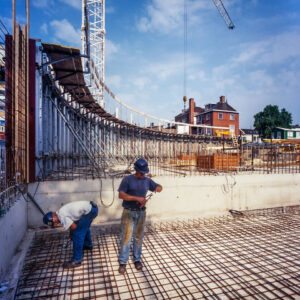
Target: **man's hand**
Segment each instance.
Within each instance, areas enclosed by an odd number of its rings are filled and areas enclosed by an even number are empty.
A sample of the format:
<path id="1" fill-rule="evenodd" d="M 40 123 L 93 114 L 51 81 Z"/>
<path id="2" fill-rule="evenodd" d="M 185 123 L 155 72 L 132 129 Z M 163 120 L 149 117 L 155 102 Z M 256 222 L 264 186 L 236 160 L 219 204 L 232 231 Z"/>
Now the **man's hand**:
<path id="1" fill-rule="evenodd" d="M 140 209 L 141 208 L 146 204 L 147 200 L 146 198 L 142 197 L 137 197 L 139 200 L 138 201 L 140 205 Z"/>
<path id="2" fill-rule="evenodd" d="M 158 185 L 155 190 L 155 192 L 161 192 L 163 188 L 162 187 L 161 185 Z"/>
<path id="3" fill-rule="evenodd" d="M 119 194 L 119 198 L 127 201 L 135 201 L 141 203 L 145 202 L 146 201 L 145 197 L 141 197 L 130 195 L 122 191 L 120 191 Z"/>
<path id="4" fill-rule="evenodd" d="M 76 229 L 78 221 L 74 222 L 73 222 L 70 227 L 69 230 L 70 230 L 69 235 L 69 236 L 72 241 L 73 231 Z"/>

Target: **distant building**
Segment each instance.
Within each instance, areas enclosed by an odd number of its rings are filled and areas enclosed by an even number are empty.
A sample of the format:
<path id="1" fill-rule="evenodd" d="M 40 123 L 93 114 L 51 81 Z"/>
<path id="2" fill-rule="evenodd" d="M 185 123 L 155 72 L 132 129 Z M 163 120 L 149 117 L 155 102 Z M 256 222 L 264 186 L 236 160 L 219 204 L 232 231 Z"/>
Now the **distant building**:
<path id="1" fill-rule="evenodd" d="M 211 136 L 217 136 L 220 132 L 224 134 L 228 134 L 231 132 L 235 133 L 235 135 L 239 135 L 239 113 L 231 106 L 226 102 L 225 96 L 221 96 L 219 102 L 206 104 L 204 108 L 199 107 L 195 106 L 194 98 L 189 99 L 189 108 L 185 110 L 181 113 L 175 117 L 175 121 L 178 122 L 193 124 L 201 124 L 218 127 L 224 127 L 228 128 L 228 131 L 223 130 L 219 130 L 211 128 L 199 128 L 195 127 L 190 129 L 190 134 L 199 134 Z"/>
<path id="2" fill-rule="evenodd" d="M 277 127 L 272 131 L 272 138 L 275 139 L 300 139 L 300 126 L 298 125 L 296 125 L 291 128 L 287 128 Z"/>
<path id="3" fill-rule="evenodd" d="M 253 129 L 241 129 L 242 138 L 242 142 L 245 143 L 261 143 L 262 141 L 257 130 Z"/>
<path id="4" fill-rule="evenodd" d="M 192 124 L 197 124 L 197 116 L 204 111 L 204 109 L 200 107 L 195 106 L 195 102 L 193 98 L 190 98 L 189 101 L 189 105 L 188 109 L 184 109 L 181 113 L 176 116 L 175 117 L 175 122 L 178 122 Z M 196 134 L 197 130 L 195 128 L 191 129 L 188 133 L 188 128 L 186 128 L 183 126 L 179 126 L 178 130 L 177 128 L 178 133 Z"/>

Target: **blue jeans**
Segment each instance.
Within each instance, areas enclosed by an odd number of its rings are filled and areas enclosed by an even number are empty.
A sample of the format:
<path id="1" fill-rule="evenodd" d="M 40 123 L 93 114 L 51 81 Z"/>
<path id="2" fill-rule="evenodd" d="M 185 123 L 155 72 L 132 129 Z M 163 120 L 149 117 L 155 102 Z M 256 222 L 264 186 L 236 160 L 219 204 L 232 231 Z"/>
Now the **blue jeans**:
<path id="1" fill-rule="evenodd" d="M 133 263 L 141 260 L 142 247 L 144 232 L 144 228 L 146 216 L 146 211 L 133 211 L 125 209 L 124 208 L 121 220 L 121 239 L 119 255 L 119 264 L 125 264 L 127 263 L 130 251 L 131 240 L 133 236 Z"/>
<path id="2" fill-rule="evenodd" d="M 82 216 L 78 223 L 76 228 L 73 232 L 72 238 L 73 244 L 73 256 L 72 260 L 77 262 L 81 262 L 82 260 L 83 245 L 90 247 L 92 247 L 92 242 L 90 230 L 90 226 L 95 217 L 98 215 L 98 208 L 93 202 L 91 211 L 87 214 Z"/>

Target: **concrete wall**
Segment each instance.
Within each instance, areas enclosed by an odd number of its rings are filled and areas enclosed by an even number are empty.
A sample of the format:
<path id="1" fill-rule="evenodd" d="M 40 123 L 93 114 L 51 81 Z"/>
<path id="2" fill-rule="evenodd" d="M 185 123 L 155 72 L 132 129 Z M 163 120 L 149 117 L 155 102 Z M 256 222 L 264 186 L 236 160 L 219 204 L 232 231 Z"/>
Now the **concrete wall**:
<path id="1" fill-rule="evenodd" d="M 0 282 L 3 279 L 10 267 L 10 263 L 13 263 L 12 258 L 17 250 L 20 243 L 26 232 L 27 228 L 27 203 L 22 196 L 13 206 L 7 213 L 7 214 L 0 218 Z"/>
<path id="2" fill-rule="evenodd" d="M 276 174 L 274 175 L 244 175 L 177 177 L 155 177 L 154 180 L 162 185 L 164 189 L 160 194 L 155 194 L 147 205 L 147 211 L 148 219 L 182 218 L 195 217 L 207 217 L 227 214 L 229 209 L 246 210 L 294 205 L 300 205 L 300 174 Z M 88 180 L 86 181 L 41 182 L 36 190 L 36 183 L 30 185 L 29 190 L 32 194 L 36 191 L 35 198 L 42 208 L 46 211 L 54 211 L 66 203 L 79 200 L 93 200 L 100 205 L 99 215 L 94 223 L 101 223 L 119 221 L 121 214 L 121 200 L 118 199 L 117 192 L 120 180 L 114 180 L 114 186 L 112 180 L 102 180 L 102 198 L 104 203 L 109 204 L 114 199 L 113 205 L 108 208 L 101 207 L 100 196 L 100 180 Z M 28 217 L 30 227 L 42 226 L 42 214 L 29 202 Z"/>

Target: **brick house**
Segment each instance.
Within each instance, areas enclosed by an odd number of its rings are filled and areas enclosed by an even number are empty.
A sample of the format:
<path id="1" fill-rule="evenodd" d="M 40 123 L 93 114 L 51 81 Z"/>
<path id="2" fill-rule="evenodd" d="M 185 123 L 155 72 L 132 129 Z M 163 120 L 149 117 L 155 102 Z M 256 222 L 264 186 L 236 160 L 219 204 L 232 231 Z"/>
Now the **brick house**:
<path id="1" fill-rule="evenodd" d="M 203 108 L 195 106 L 195 102 L 193 98 L 189 99 L 189 108 L 184 111 L 180 114 L 175 117 L 175 121 L 180 122 L 192 124 L 202 124 L 211 126 L 222 127 L 228 127 L 230 132 L 234 132 L 237 136 L 239 133 L 239 113 L 231 106 L 226 102 L 225 96 L 221 96 L 219 102 L 215 103 L 209 103 Z M 217 136 L 217 129 L 207 128 L 198 128 L 190 128 L 190 134 L 200 134 L 204 135 Z"/>

